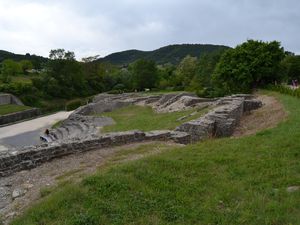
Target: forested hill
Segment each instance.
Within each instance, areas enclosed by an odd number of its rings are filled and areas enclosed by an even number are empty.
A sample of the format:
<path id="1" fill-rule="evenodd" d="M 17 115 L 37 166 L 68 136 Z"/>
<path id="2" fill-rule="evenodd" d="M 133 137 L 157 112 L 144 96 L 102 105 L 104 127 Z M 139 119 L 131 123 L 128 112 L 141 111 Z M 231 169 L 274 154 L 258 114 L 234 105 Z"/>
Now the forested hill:
<path id="1" fill-rule="evenodd" d="M 23 55 L 19 54 L 15 54 L 7 51 L 1 50 L 0 51 L 0 63 L 5 60 L 7 59 L 11 59 L 15 61 L 28 60 L 33 61 L 31 62 L 40 64 L 46 62 L 47 62 L 48 58 L 47 58 L 40 56 L 27 54 Z"/>
<path id="2" fill-rule="evenodd" d="M 179 45 L 171 45 L 164 47 L 158 49 L 153 51 L 128 50 L 126 51 L 114 53 L 107 56 L 98 60 L 103 61 L 118 65 L 127 65 L 139 59 L 144 58 L 142 59 L 152 60 L 159 64 L 163 64 L 168 63 L 178 64 L 184 57 L 188 55 L 198 57 L 205 53 L 209 53 L 214 51 L 228 49 L 229 47 L 221 45 L 199 44 L 183 44 Z"/>

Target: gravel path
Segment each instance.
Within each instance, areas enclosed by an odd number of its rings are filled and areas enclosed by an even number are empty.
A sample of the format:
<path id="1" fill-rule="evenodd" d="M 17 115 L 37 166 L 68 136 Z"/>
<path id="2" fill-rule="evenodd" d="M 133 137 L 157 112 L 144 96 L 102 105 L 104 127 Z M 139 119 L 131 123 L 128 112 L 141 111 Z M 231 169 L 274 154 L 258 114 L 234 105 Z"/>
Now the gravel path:
<path id="1" fill-rule="evenodd" d="M 257 99 L 262 101 L 263 105 L 262 107 L 256 110 L 251 111 L 248 115 L 244 115 L 241 120 L 240 123 L 235 130 L 233 137 L 238 137 L 250 135 L 254 134 L 265 129 L 276 127 L 280 122 L 284 121 L 287 117 L 287 113 L 284 108 L 281 102 L 273 96 L 259 95 Z"/>

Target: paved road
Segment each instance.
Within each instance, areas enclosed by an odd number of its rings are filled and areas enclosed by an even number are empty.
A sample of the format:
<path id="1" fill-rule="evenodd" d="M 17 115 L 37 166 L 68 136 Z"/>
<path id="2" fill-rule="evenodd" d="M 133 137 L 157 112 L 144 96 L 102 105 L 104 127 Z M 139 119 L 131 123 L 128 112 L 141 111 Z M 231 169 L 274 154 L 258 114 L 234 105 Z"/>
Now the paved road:
<path id="1" fill-rule="evenodd" d="M 18 147 L 38 144 L 40 143 L 39 136 L 47 128 L 49 128 L 56 122 L 67 118 L 72 112 L 59 112 L 54 114 L 23 122 L 8 126 L 0 128 L 0 151 L 3 150 L 8 149 L 12 147 Z"/>

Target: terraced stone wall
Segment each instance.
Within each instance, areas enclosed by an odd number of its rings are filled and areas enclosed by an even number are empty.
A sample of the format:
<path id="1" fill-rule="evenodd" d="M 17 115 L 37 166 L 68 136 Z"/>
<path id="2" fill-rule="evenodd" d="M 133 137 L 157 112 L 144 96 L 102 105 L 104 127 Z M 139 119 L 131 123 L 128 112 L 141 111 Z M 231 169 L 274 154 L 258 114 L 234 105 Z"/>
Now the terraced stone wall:
<path id="1" fill-rule="evenodd" d="M 135 131 L 109 133 L 102 135 L 97 135 L 81 136 L 82 132 L 80 131 L 77 137 L 70 139 L 64 139 L 47 144 L 22 149 L 21 151 L 10 152 L 0 155 L 0 176 L 7 176 L 21 170 L 30 169 L 38 166 L 50 160 L 71 154 L 75 154 L 96 149 L 107 148 L 119 145 L 147 141 L 174 141 L 183 144 L 187 144 L 212 137 L 223 137 L 230 136 L 239 122 L 243 114 L 248 111 L 261 107 L 262 103 L 248 95 L 236 95 L 216 100 L 214 109 L 205 115 L 197 119 L 185 123 L 177 127 L 175 131 L 165 130 L 147 132 Z M 73 115 L 73 122 L 72 117 L 68 119 L 67 123 L 74 123 L 73 126 L 80 126 L 78 130 L 83 129 L 83 124 L 76 124 L 77 122 L 89 124 L 95 123 L 95 117 L 82 115 L 86 113 L 78 113 L 82 108 Z M 133 102 L 129 100 L 126 104 L 130 104 Z M 90 132 L 90 126 L 85 129 Z M 110 108 L 111 109 L 117 105 Z"/>

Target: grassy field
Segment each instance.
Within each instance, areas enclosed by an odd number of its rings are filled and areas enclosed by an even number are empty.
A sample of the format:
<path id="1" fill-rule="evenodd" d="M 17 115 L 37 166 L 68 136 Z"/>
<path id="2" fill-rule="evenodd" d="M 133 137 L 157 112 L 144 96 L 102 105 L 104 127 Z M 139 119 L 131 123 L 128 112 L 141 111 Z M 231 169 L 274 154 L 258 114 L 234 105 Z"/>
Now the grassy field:
<path id="1" fill-rule="evenodd" d="M 227 138 L 211 140 L 164 152 L 158 155 L 148 157 L 144 159 L 111 166 L 107 169 L 101 170 L 94 175 L 86 177 L 81 183 L 68 184 L 56 190 L 47 196 L 12 223 L 13 225 L 68 224 L 72 225 L 127 224 L 148 224 L 222 224 L 239 225 L 243 224 L 296 225 L 300 224 L 300 190 L 289 194 L 286 190 L 288 186 L 300 186 L 300 101 L 293 97 L 274 94 L 281 100 L 289 113 L 289 118 L 278 127 L 260 132 L 254 135 L 237 139 L 233 138 Z"/>
<path id="2" fill-rule="evenodd" d="M 31 107 L 25 106 L 16 105 L 10 104 L 6 104 L 8 105 L 0 105 L 0 115 L 4 115 L 16 112 L 22 111 L 28 109 L 32 108 Z"/>
<path id="3" fill-rule="evenodd" d="M 173 129 L 177 126 L 186 121 L 191 120 L 197 118 L 207 111 L 207 108 L 200 111 L 197 111 L 194 109 L 178 112 L 166 113 L 155 113 L 151 107 L 132 106 L 121 108 L 112 112 L 104 113 L 99 115 L 103 116 L 107 116 L 113 118 L 117 124 L 102 128 L 102 132 L 124 131 L 137 129 L 139 130 L 146 131 L 164 129 Z M 196 114 L 180 121 L 177 121 L 177 119 L 190 114 L 194 112 Z"/>

